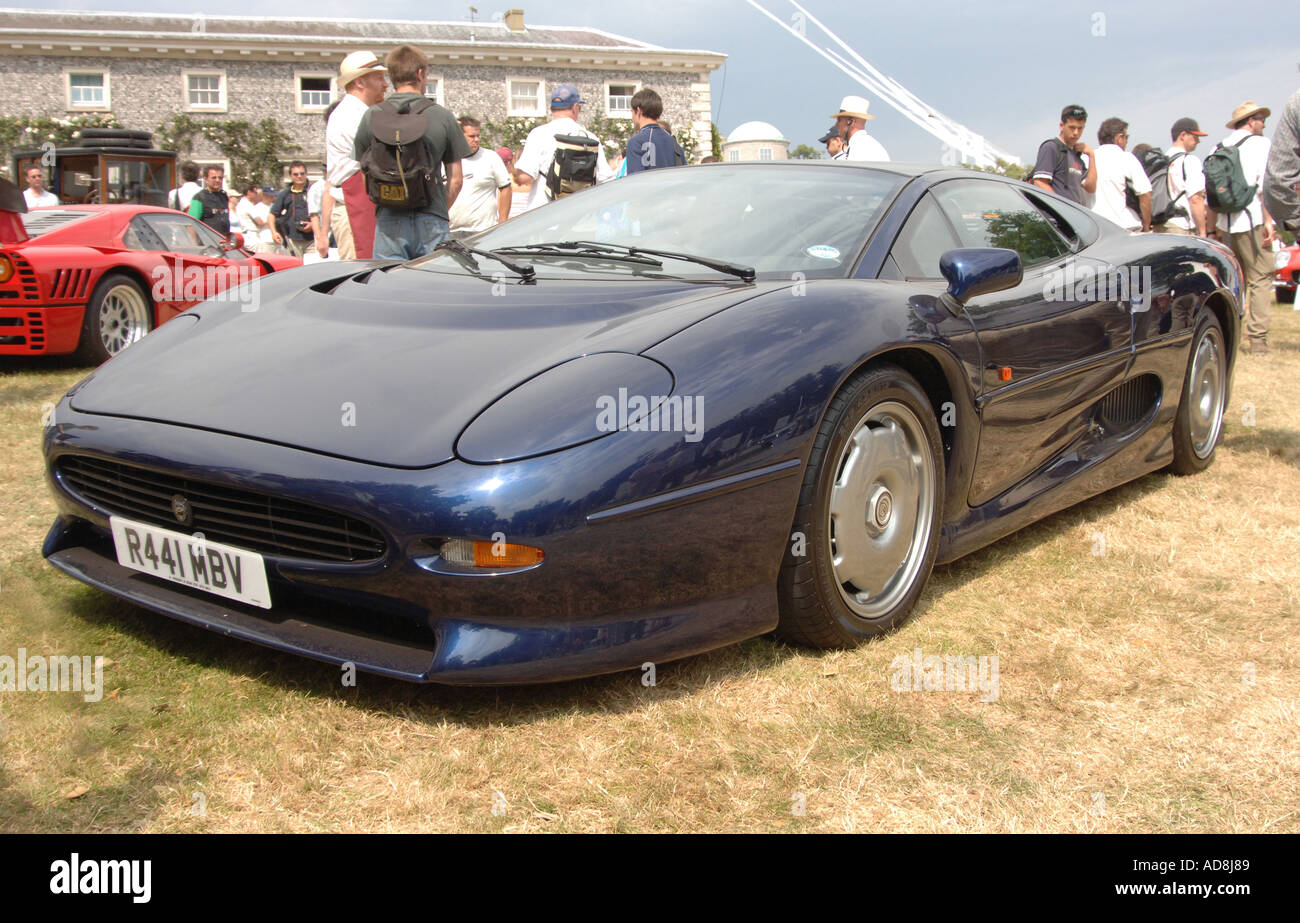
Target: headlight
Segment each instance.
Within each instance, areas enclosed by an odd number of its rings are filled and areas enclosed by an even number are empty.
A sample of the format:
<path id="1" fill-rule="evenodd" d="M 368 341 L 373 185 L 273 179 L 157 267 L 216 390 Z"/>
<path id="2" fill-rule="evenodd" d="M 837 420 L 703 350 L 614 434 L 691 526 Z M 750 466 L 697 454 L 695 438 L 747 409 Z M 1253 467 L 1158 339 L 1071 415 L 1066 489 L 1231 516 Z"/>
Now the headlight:
<path id="1" fill-rule="evenodd" d="M 530 379 L 498 399 L 475 418 L 457 439 L 456 453 L 468 462 L 487 463 L 518 460 L 579 445 L 632 425 L 646 417 L 673 393 L 674 379 L 668 369 L 659 363 L 635 354 L 610 352 L 591 354 L 562 363 Z"/>
<path id="2" fill-rule="evenodd" d="M 1284 249 L 1275 253 L 1275 269 L 1280 270 L 1284 269 L 1289 265 L 1292 255 L 1292 251 Z"/>

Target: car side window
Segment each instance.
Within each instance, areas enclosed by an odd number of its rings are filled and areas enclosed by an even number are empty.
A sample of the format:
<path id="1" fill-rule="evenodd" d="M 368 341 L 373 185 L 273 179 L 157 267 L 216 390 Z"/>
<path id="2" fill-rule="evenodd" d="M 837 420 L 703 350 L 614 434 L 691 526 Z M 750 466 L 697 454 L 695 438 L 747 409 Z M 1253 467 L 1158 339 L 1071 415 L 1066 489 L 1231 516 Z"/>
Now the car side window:
<path id="1" fill-rule="evenodd" d="M 1086 210 L 1065 202 L 1036 195 L 1029 191 L 1024 193 L 1042 211 L 1066 240 L 1070 242 L 1072 249 L 1077 250 L 1091 245 L 1099 237 L 1099 229 L 1096 223 Z"/>
<path id="2" fill-rule="evenodd" d="M 904 276 L 909 279 L 938 279 L 942 277 L 938 265 L 944 252 L 962 247 L 948 222 L 928 194 L 922 197 L 908 218 L 891 249 L 891 255 Z"/>
<path id="3" fill-rule="evenodd" d="M 132 220 L 123 236 L 123 244 L 127 249 L 142 251 L 161 251 L 166 249 L 158 236 L 145 222 L 143 216 L 138 216 Z"/>
<path id="4" fill-rule="evenodd" d="M 1017 250 L 1026 268 L 1061 257 L 1070 252 L 1070 247 L 1041 211 L 1014 188 L 1000 181 L 957 180 L 941 183 L 931 190 L 946 217 L 952 222 L 962 246 L 976 248 L 996 247 Z"/>
<path id="5" fill-rule="evenodd" d="M 220 251 L 222 238 L 215 232 L 186 215 L 154 213 L 143 216 L 145 223 L 162 242 L 161 250 L 184 253 L 201 254 L 214 250 Z"/>

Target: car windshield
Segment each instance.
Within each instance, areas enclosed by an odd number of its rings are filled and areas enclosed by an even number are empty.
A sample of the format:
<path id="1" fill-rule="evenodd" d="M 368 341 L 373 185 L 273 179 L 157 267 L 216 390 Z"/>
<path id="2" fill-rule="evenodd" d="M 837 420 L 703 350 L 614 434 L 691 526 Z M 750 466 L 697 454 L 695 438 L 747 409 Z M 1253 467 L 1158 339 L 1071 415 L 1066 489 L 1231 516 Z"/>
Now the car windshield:
<path id="1" fill-rule="evenodd" d="M 466 241 L 476 251 L 498 251 L 515 263 L 535 267 L 537 279 L 590 274 L 729 281 L 728 275 L 716 267 L 658 254 L 650 261 L 589 247 L 555 251 L 556 244 L 586 241 L 610 247 L 666 251 L 754 269 L 761 278 L 787 277 L 798 271 L 808 278 L 844 277 L 851 269 L 869 235 L 905 179 L 882 171 L 836 165 L 726 165 L 655 170 L 605 183 L 536 209 Z M 411 264 L 426 269 L 464 271 L 469 264 L 464 255 L 440 251 Z M 500 263 L 475 257 L 481 271 L 488 275 L 504 271 Z"/>

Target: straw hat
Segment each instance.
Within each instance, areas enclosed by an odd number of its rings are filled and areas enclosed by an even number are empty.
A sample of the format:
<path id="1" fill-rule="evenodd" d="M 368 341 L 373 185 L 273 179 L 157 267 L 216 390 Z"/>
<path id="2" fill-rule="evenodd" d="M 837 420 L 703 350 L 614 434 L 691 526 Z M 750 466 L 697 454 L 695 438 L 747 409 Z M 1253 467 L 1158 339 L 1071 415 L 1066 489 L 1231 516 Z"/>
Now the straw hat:
<path id="1" fill-rule="evenodd" d="M 1256 113 L 1261 114 L 1264 118 L 1268 118 L 1271 114 L 1271 110 L 1258 104 L 1252 100 L 1243 103 L 1236 108 L 1225 127 L 1233 130 L 1243 120 Z"/>
<path id="2" fill-rule="evenodd" d="M 875 118 L 868 113 L 869 101 L 863 97 L 850 95 L 843 98 L 839 111 L 831 116 L 834 120 L 846 116 L 868 120 Z"/>
<path id="3" fill-rule="evenodd" d="M 339 78 L 339 85 L 345 89 L 354 80 L 369 73 L 376 72 L 386 72 L 387 69 L 371 51 L 357 51 L 346 56 L 340 65 Z"/>

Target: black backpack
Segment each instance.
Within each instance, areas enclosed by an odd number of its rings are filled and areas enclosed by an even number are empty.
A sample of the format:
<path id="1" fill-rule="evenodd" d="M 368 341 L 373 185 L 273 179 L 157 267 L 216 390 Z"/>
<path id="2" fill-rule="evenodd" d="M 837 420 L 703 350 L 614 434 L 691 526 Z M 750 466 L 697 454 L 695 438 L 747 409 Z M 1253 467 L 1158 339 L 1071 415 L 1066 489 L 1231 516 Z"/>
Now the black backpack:
<path id="1" fill-rule="evenodd" d="M 1171 200 L 1168 173 L 1174 161 L 1186 155 L 1178 153 L 1172 160 L 1157 148 L 1150 148 L 1138 159 L 1152 185 L 1151 200 L 1151 222 L 1152 226 L 1164 224 L 1175 216 L 1187 217 L 1188 212 L 1177 203 L 1185 194 L 1185 190 Z M 1134 189 L 1130 180 L 1125 179 L 1126 206 L 1137 214 L 1141 214 L 1139 198 Z M 1184 181 L 1186 177 L 1184 165 Z"/>
<path id="2" fill-rule="evenodd" d="M 594 138 L 578 135 L 555 135 L 556 152 L 546 176 L 546 194 L 549 199 L 558 199 L 594 185 L 599 161 L 599 141 Z"/>
<path id="3" fill-rule="evenodd" d="M 417 210 L 427 207 L 435 201 L 440 180 L 440 165 L 424 136 L 430 124 L 428 110 L 437 105 L 431 99 L 414 100 L 404 111 L 388 100 L 371 110 L 370 125 L 372 141 L 359 162 L 365 176 L 367 196 L 378 206 L 402 210 Z"/>

